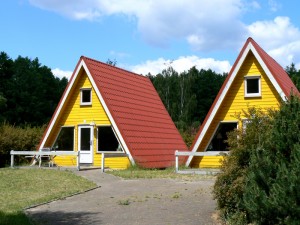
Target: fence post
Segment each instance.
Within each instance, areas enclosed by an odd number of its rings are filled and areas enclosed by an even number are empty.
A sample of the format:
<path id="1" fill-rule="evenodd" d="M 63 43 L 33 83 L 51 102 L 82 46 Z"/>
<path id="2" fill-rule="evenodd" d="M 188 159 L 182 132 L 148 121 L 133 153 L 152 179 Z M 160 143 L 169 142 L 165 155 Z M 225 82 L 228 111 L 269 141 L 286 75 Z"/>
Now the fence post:
<path id="1" fill-rule="evenodd" d="M 12 149 L 10 153 L 11 155 L 11 166 L 13 169 L 14 165 L 14 156 L 13 151 Z"/>
<path id="2" fill-rule="evenodd" d="M 176 150 L 175 153 L 175 173 L 178 173 L 178 164 L 179 164 L 178 160 L 178 156 L 177 153 L 178 155 L 178 150 Z"/>
<path id="3" fill-rule="evenodd" d="M 102 166 L 101 171 L 104 172 L 105 168 L 104 170 L 105 166 L 104 164 L 105 162 L 105 153 L 102 153 Z"/>
<path id="4" fill-rule="evenodd" d="M 77 153 L 77 170 L 80 171 L 80 149 Z"/>

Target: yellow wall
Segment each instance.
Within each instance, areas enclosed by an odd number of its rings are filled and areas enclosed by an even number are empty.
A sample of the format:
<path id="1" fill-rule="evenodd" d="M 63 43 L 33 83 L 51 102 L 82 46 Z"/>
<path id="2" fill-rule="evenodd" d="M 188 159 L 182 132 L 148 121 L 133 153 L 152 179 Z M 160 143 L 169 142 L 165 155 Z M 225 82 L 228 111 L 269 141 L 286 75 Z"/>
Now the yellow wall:
<path id="1" fill-rule="evenodd" d="M 210 140 L 218 126 L 219 122 L 224 121 L 238 121 L 235 115 L 250 107 L 255 107 L 263 109 L 274 108 L 278 108 L 280 101 L 280 97 L 261 67 L 256 59 L 252 53 L 250 52 L 247 56 L 237 75 L 230 88 L 213 120 L 204 137 L 197 151 L 205 151 L 208 144 Z M 244 76 L 250 76 L 252 75 L 261 75 L 261 97 L 252 97 L 244 98 Z M 191 163 L 191 167 L 211 167 L 211 168 L 220 166 L 220 160 L 223 157 L 217 157 L 208 156 L 204 157 L 194 157 Z"/>
<path id="2" fill-rule="evenodd" d="M 88 125 L 93 122 L 97 125 L 109 125 L 111 124 L 107 115 L 104 110 L 88 77 L 85 72 L 81 70 L 78 75 L 77 79 L 74 84 L 72 89 L 69 94 L 58 118 L 45 144 L 46 147 L 50 147 L 53 145 L 61 127 L 62 126 L 74 126 L 75 130 L 75 134 L 74 151 L 78 151 L 78 125 Z M 118 158 L 109 158 L 105 159 L 105 166 L 116 169 L 123 169 L 128 167 L 130 163 L 129 159 L 124 157 Z M 80 106 L 80 88 L 92 88 L 92 106 Z M 76 156 L 60 156 L 55 158 L 55 164 L 62 166 L 76 166 Z M 96 152 L 97 144 L 97 129 L 95 126 L 94 131 L 94 145 L 93 166 L 101 166 L 101 154 Z"/>

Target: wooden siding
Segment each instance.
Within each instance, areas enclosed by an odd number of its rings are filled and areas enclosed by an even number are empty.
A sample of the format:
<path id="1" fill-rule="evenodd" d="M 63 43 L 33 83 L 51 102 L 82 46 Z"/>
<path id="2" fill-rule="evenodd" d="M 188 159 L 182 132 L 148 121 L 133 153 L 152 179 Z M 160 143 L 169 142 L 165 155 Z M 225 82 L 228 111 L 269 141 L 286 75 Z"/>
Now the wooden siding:
<path id="1" fill-rule="evenodd" d="M 52 130 L 45 144 L 46 147 L 51 147 L 54 143 L 59 132 L 62 126 L 74 126 L 74 151 L 78 151 L 78 125 L 88 125 L 92 123 L 99 125 L 109 125 L 111 124 L 108 118 L 100 101 L 97 96 L 95 91 L 92 87 L 92 85 L 86 73 L 82 70 L 78 76 L 77 81 L 75 81 L 74 85 L 67 98 L 65 104 L 62 109 Z M 124 169 L 128 167 L 130 163 L 129 159 L 120 157 L 121 158 L 112 158 L 106 159 L 105 164 L 108 167 L 115 169 Z M 84 106 L 80 105 L 80 88 L 92 88 L 92 105 Z M 59 166 L 76 166 L 76 157 L 72 156 L 56 156 L 54 162 Z M 101 166 L 101 154 L 96 152 L 97 146 L 97 129 L 95 126 L 94 130 L 93 151 L 93 166 Z"/>
<path id="2" fill-rule="evenodd" d="M 197 151 L 205 151 L 214 133 L 218 126 L 221 121 L 237 121 L 236 115 L 249 107 L 255 107 L 263 109 L 273 108 L 278 109 L 281 100 L 279 95 L 272 84 L 253 54 L 250 51 L 246 58 L 230 88 L 213 120 L 204 137 Z M 244 77 L 252 75 L 261 75 L 261 97 L 244 97 Z M 220 167 L 220 157 L 213 157 L 194 157 L 191 163 L 192 167 Z"/>

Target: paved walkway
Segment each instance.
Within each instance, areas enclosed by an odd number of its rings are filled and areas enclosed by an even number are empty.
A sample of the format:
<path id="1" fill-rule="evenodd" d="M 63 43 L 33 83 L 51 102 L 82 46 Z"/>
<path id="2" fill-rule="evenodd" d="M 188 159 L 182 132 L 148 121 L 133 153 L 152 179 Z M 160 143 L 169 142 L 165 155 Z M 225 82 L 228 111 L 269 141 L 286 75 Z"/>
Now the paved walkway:
<path id="1" fill-rule="evenodd" d="M 83 224 L 88 225 L 94 224 L 117 225 L 169 225 L 207 225 L 215 224 L 211 217 L 215 209 L 215 203 L 212 199 L 211 191 L 214 180 L 207 180 L 187 182 L 165 179 L 149 179 L 125 180 L 108 174 L 102 173 L 98 170 L 75 171 L 78 174 L 96 182 L 100 187 L 90 191 L 61 200 L 53 202 L 26 210 L 27 214 L 35 221 L 39 224 L 75 225 L 79 225 Z"/>

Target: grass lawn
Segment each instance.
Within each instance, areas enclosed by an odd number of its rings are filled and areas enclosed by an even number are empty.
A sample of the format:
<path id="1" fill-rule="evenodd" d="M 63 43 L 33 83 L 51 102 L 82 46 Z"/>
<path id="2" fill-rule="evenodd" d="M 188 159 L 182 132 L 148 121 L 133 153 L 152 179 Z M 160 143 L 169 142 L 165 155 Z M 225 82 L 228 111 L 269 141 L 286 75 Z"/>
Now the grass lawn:
<path id="1" fill-rule="evenodd" d="M 209 175 L 189 174 L 181 174 L 175 173 L 174 168 L 175 167 L 164 169 L 146 169 L 140 168 L 136 166 L 132 166 L 125 170 L 115 170 L 105 172 L 113 175 L 121 177 L 125 179 L 142 179 L 165 178 L 182 180 L 187 181 L 192 181 L 206 179 L 213 179 L 216 177 L 213 175 Z"/>
<path id="2" fill-rule="evenodd" d="M 70 171 L 64 171 L 48 169 L 16 169 L 4 168 L 0 170 L 0 225 L 9 224 L 18 224 L 27 225 L 31 224 L 27 217 L 23 212 L 23 209 L 30 206 L 50 201 L 56 199 L 63 198 L 72 194 L 87 190 L 97 186 L 94 183 L 76 175 Z"/>

